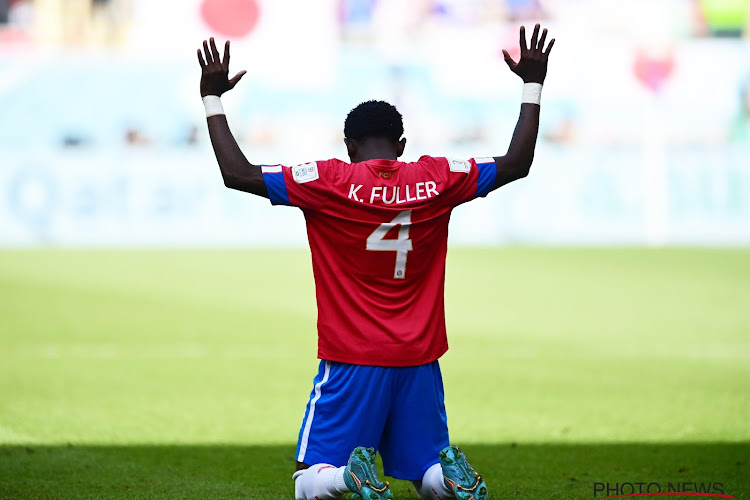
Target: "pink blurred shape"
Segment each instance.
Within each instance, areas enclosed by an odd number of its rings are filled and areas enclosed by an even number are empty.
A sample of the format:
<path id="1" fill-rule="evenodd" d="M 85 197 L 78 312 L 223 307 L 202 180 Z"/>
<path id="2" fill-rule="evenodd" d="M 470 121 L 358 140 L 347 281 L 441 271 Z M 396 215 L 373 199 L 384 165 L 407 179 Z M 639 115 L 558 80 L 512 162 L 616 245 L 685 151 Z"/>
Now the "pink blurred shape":
<path id="1" fill-rule="evenodd" d="M 250 34 L 256 26 L 260 16 L 260 9 L 257 0 L 203 0 L 201 7 L 201 15 L 206 24 L 220 35 L 233 38 L 241 38 Z"/>

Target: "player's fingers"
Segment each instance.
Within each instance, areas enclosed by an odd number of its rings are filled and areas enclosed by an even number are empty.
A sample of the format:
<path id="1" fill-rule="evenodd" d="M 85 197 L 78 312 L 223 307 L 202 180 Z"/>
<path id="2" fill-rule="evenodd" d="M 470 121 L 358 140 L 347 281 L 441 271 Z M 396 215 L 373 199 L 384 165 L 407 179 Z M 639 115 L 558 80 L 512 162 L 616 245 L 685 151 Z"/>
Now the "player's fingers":
<path id="1" fill-rule="evenodd" d="M 506 63 L 511 70 L 517 65 L 510 55 L 507 50 L 503 49 L 502 52 Z"/>
<path id="2" fill-rule="evenodd" d="M 238 73 L 231 79 L 229 80 L 230 88 L 233 88 L 247 72 L 246 70 L 243 70 Z"/>
<path id="3" fill-rule="evenodd" d="M 521 55 L 525 54 L 528 50 L 526 43 L 525 27 L 521 25 L 520 30 L 520 38 L 519 43 L 520 45 Z"/>
<path id="4" fill-rule="evenodd" d="M 542 31 L 541 38 L 539 39 L 538 46 L 539 51 L 543 51 L 546 38 L 548 31 L 546 28 Z"/>
<path id="5" fill-rule="evenodd" d="M 206 67 L 206 63 L 203 57 L 202 51 L 199 49 L 198 48 L 197 53 L 198 58 L 201 68 L 205 68 Z"/>
<path id="6" fill-rule="evenodd" d="M 209 48 L 208 43 L 205 39 L 203 42 L 203 46 L 207 65 L 210 65 L 213 61 L 211 53 Z"/>
<path id="7" fill-rule="evenodd" d="M 540 25 L 536 24 L 533 31 L 531 40 L 530 49 L 533 51 L 537 49 L 538 36 L 539 32 Z"/>
<path id="8" fill-rule="evenodd" d="M 228 71 L 229 62 L 230 58 L 230 54 L 229 50 L 230 46 L 230 42 L 228 39 L 225 44 L 224 51 L 224 57 L 222 63 L 223 66 L 226 71 Z"/>
<path id="9" fill-rule="evenodd" d="M 215 43 L 215 41 L 213 37 L 210 38 L 210 43 L 212 56 L 214 63 L 221 63 L 220 55 Z"/>
<path id="10" fill-rule="evenodd" d="M 544 55 L 548 56 L 550 53 L 555 42 L 555 38 L 551 39 L 547 47 L 546 52 L 543 52 Z"/>

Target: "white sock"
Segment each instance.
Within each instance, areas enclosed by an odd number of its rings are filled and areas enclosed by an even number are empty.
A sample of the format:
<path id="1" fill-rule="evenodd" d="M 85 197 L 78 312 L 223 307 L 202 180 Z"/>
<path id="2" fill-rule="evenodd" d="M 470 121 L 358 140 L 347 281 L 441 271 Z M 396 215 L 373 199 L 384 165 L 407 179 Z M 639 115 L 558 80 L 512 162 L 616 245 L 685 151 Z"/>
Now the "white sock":
<path id="1" fill-rule="evenodd" d="M 350 491 L 344 481 L 344 476 L 345 466 L 337 468 L 329 464 L 318 463 L 311 466 L 307 469 L 301 470 L 294 473 L 293 478 L 295 485 L 295 499 L 300 500 L 316 500 L 335 499 Z"/>
<path id="2" fill-rule="evenodd" d="M 444 484 L 442 469 L 440 463 L 436 463 L 429 468 L 425 473 L 422 480 L 421 487 L 417 489 L 418 497 L 424 499 L 443 500 L 455 498 L 454 493 Z"/>

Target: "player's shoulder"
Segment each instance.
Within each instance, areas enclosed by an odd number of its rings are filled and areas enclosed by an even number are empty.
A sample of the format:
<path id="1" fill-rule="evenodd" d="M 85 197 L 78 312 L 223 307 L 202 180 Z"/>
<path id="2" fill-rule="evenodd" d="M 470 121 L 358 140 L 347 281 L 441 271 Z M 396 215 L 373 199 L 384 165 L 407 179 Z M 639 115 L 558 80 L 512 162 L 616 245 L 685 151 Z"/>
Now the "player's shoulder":
<path id="1" fill-rule="evenodd" d="M 292 170 L 297 168 L 302 169 L 329 170 L 334 169 L 343 168 L 349 165 L 348 163 L 342 161 L 335 158 L 330 159 L 309 161 L 310 162 L 300 163 L 295 165 L 291 165 Z"/>
<path id="2" fill-rule="evenodd" d="M 423 155 L 415 162 L 410 164 L 413 165 L 434 170 L 444 170 L 448 164 L 448 159 L 444 157 L 439 157 L 428 155 Z"/>
<path id="3" fill-rule="evenodd" d="M 459 172 L 466 173 L 471 172 L 472 165 L 472 161 L 466 159 L 450 157 L 437 157 L 425 155 L 419 158 L 419 159 L 416 163 L 424 166 L 442 177 L 446 177 L 451 173 Z"/>
<path id="4" fill-rule="evenodd" d="M 324 160 L 317 160 L 316 163 L 322 167 L 333 168 L 339 168 L 346 167 L 350 165 L 350 163 L 340 160 L 336 158 L 331 158 Z"/>
<path id="5" fill-rule="evenodd" d="M 451 171 L 464 171 L 469 169 L 471 165 L 471 161 L 463 158 L 447 157 L 437 157 L 425 155 L 420 157 L 417 163 L 429 165 L 442 169 L 447 169 Z"/>
<path id="6" fill-rule="evenodd" d="M 334 158 L 325 160 L 317 160 L 289 166 L 293 179 L 299 183 L 305 183 L 322 179 L 331 180 L 336 177 L 337 172 L 349 164 Z"/>
<path id="7" fill-rule="evenodd" d="M 422 155 L 415 163 L 419 164 L 432 165 L 441 165 L 443 164 L 448 160 L 444 157 L 437 157 L 429 155 Z"/>
<path id="8" fill-rule="evenodd" d="M 441 170 L 457 173 L 469 173 L 474 165 L 494 164 L 495 162 L 494 158 L 490 157 L 475 157 L 469 158 L 443 157 L 422 156 L 419 160 L 419 162 L 424 162 L 433 166 Z"/>

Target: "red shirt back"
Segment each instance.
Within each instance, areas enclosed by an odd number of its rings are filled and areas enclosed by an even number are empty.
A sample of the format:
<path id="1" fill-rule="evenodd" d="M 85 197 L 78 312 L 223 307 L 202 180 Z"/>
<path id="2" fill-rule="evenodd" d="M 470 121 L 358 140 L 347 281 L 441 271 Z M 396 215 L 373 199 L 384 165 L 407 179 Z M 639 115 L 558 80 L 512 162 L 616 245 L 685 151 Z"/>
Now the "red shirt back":
<path id="1" fill-rule="evenodd" d="M 416 366 L 437 360 L 447 349 L 444 307 L 444 281 L 449 217 L 453 207 L 489 192 L 494 184 L 497 169 L 493 159 L 452 160 L 425 156 L 412 164 L 384 159 L 351 164 L 334 159 L 290 167 L 277 165 L 261 167 L 272 203 L 301 207 L 305 215 L 315 281 L 318 310 L 318 358 L 352 364 L 384 366 Z"/>

